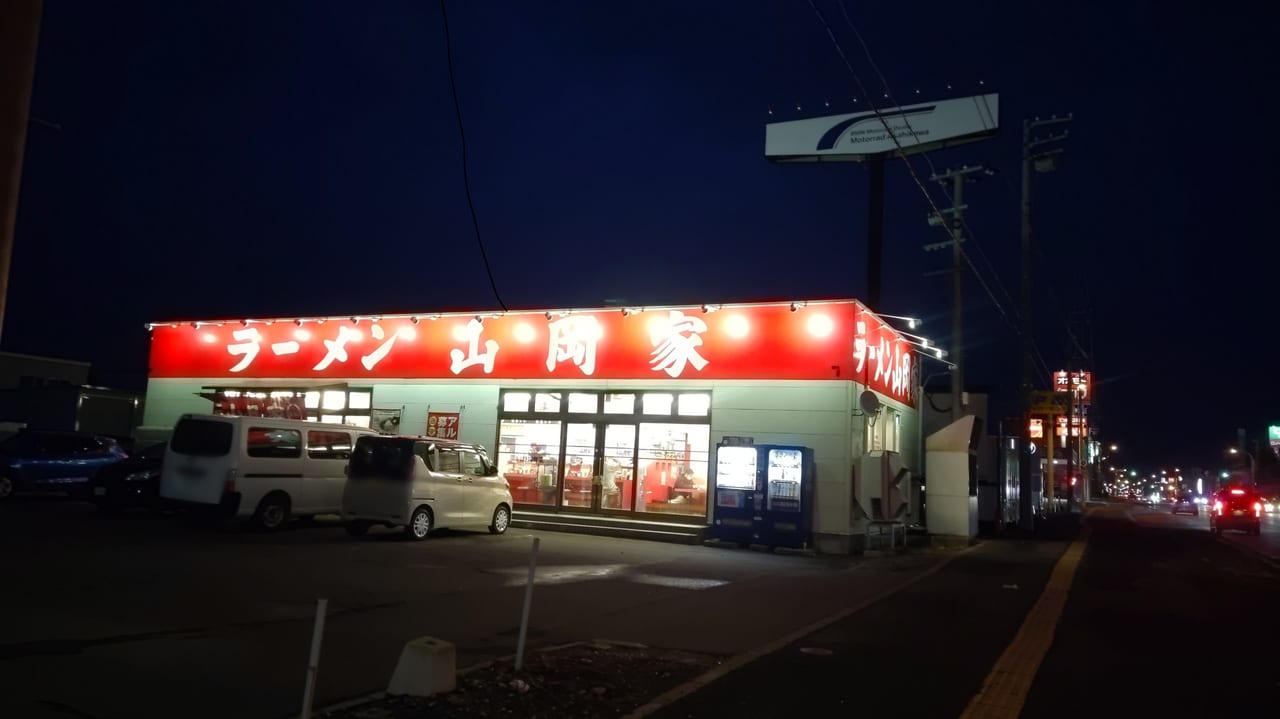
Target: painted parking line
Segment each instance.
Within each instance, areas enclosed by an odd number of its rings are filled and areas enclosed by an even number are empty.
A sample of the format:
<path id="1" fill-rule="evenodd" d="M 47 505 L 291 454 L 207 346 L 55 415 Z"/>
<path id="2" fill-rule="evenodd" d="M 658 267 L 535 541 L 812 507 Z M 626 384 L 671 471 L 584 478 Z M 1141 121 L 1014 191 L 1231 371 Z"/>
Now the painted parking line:
<path id="1" fill-rule="evenodd" d="M 1056 563 L 1046 587 L 1024 620 L 1013 640 L 1004 651 L 984 681 L 979 693 L 974 696 L 962 714 L 960 719 L 1016 719 L 1020 714 L 1038 670 L 1052 643 L 1058 622 L 1066 603 L 1071 586 L 1087 545 L 1090 529 L 1085 525 L 1078 537 L 1068 548 Z"/>

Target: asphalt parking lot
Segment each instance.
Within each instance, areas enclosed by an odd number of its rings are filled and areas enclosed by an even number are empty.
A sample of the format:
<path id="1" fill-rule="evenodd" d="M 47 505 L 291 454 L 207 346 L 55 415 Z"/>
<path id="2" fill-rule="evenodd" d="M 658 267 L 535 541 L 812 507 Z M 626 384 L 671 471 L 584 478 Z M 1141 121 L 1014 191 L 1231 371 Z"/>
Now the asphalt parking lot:
<path id="1" fill-rule="evenodd" d="M 750 649 L 879 592 L 939 559 L 928 553 L 878 559 L 821 558 L 518 530 L 500 536 L 452 531 L 416 544 L 377 529 L 361 540 L 349 537 L 335 521 L 293 526 L 272 535 L 243 528 L 200 529 L 173 515 L 102 516 L 91 505 L 68 501 L 17 498 L 0 506 L 0 569 L 6 581 L 0 604 L 0 717 L 284 717 L 298 710 L 317 598 L 327 598 L 330 607 L 322 655 L 317 703 L 323 704 L 384 689 L 404 641 L 427 634 L 455 643 L 460 668 L 514 651 L 532 535 L 542 539 L 530 634 L 531 647 L 602 638 L 729 654 Z"/>

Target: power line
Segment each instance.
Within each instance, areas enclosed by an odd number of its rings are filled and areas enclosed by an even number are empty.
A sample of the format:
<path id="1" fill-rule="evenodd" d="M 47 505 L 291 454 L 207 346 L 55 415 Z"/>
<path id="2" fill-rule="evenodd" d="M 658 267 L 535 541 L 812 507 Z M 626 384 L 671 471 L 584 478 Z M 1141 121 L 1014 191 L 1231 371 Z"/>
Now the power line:
<path id="1" fill-rule="evenodd" d="M 943 216 L 928 190 L 919 177 L 897 137 L 872 98 L 835 35 L 833 29 L 813 0 L 808 0 L 811 8 L 826 31 L 837 52 L 871 109 L 894 143 L 899 155 L 916 185 L 924 196 L 935 216 Z M 961 255 L 1006 323 L 1018 330 L 1000 302 L 967 252 L 962 250 Z M 878 75 L 891 102 L 895 102 L 884 75 L 879 70 L 870 54 L 869 48 L 848 15 L 842 0 L 840 6 L 845 18 L 867 54 L 869 62 Z M 985 257 L 975 239 L 975 235 L 965 222 L 963 226 L 969 238 Z M 922 154 L 927 164 L 933 169 L 932 160 L 923 152 Z M 987 260 L 998 283 L 999 277 L 988 257 Z M 1001 283 L 1001 288 L 1012 303 L 1010 294 Z M 908 132 L 912 132 L 908 119 L 904 118 Z M 1035 351 L 1039 354 L 1034 338 L 1030 338 Z M 944 188 L 944 195 L 948 194 Z M 934 168 L 933 173 L 938 174 Z"/>
<path id="2" fill-rule="evenodd" d="M 881 81 L 885 94 L 895 105 L 900 106 L 893 93 L 886 77 L 875 61 L 868 44 L 849 14 L 844 0 L 839 0 L 838 4 L 846 23 L 860 44 L 869 65 Z M 995 283 L 1009 303 L 1013 314 L 1017 316 L 1016 305 L 1011 294 L 1000 279 L 999 274 L 978 241 L 976 235 L 969 226 L 965 217 L 962 214 L 959 218 L 969 240 L 977 250 L 980 257 L 986 264 L 992 274 Z M 937 169 L 927 153 L 920 153 L 929 168 L 932 175 L 938 175 Z M 907 116 L 901 118 L 909 133 L 914 137 L 914 131 Z M 976 268 L 970 260 L 969 265 L 980 282 L 985 282 Z M 946 187 L 942 185 L 941 190 L 948 202 L 954 203 Z M 990 106 L 986 105 L 987 112 L 990 116 Z M 979 112 L 980 117 L 985 125 L 985 120 Z M 986 103 L 985 94 L 982 98 L 985 105 Z"/>
<path id="3" fill-rule="evenodd" d="M 492 292 L 497 303 L 504 312 L 508 309 L 499 293 L 482 238 L 472 194 L 469 172 L 468 155 L 464 124 L 458 94 L 452 55 L 451 36 L 448 20 L 445 0 L 440 0 L 440 9 L 443 22 L 447 64 L 453 102 L 460 138 L 463 177 L 465 193 L 476 240 Z"/>

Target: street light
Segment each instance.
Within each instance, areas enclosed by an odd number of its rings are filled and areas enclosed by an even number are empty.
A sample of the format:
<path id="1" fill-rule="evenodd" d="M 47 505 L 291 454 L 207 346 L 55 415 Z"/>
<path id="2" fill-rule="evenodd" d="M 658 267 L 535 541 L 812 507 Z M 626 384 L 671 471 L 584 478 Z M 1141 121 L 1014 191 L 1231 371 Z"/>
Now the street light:
<path id="1" fill-rule="evenodd" d="M 1118 451 L 1118 445 L 1117 445 L 1113 443 L 1109 446 L 1110 451 L 1114 452 Z"/>
<path id="2" fill-rule="evenodd" d="M 1249 459 L 1249 471 L 1251 484 L 1252 483 L 1256 484 L 1255 460 L 1252 454 L 1247 451 L 1233 447 L 1228 449 L 1228 453 L 1232 455 L 1243 454 Z"/>

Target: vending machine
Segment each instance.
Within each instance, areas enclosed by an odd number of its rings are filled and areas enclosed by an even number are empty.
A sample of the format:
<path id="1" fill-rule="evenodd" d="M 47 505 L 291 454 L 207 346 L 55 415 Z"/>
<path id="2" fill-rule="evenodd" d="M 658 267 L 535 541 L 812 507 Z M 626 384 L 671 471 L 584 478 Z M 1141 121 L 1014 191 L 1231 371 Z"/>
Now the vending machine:
<path id="1" fill-rule="evenodd" d="M 760 537 L 767 545 L 808 549 L 813 545 L 813 533 L 812 529 L 814 469 L 813 450 L 805 447 L 763 446 L 759 457 L 763 460 L 766 485 L 765 508 Z"/>
<path id="2" fill-rule="evenodd" d="M 807 548 L 812 546 L 812 492 L 814 469 L 813 450 L 805 447 L 769 445 L 720 445 L 716 446 L 715 502 L 711 536 L 722 541 L 784 547 Z"/>
<path id="3" fill-rule="evenodd" d="M 733 445 L 717 444 L 714 464 L 715 470 L 713 522 L 711 534 L 715 538 L 723 541 L 748 544 L 760 541 L 758 525 L 763 518 L 763 496 L 760 490 L 758 448 L 750 445 Z"/>

